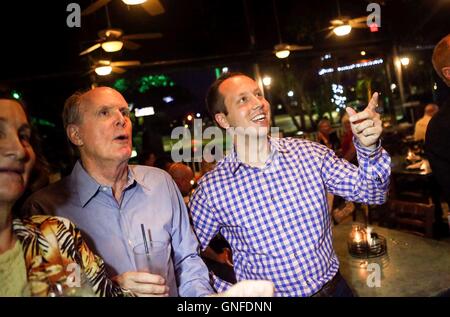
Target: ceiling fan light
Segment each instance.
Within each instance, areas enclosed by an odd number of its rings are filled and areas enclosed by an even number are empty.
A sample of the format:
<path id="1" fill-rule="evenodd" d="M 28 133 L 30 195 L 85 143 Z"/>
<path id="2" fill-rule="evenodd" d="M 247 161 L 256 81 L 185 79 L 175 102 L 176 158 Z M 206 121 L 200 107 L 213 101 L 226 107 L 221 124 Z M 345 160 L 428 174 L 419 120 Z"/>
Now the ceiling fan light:
<path id="1" fill-rule="evenodd" d="M 141 4 L 146 2 L 148 0 L 122 0 L 125 4 L 130 5 L 136 5 Z"/>
<path id="2" fill-rule="evenodd" d="M 105 50 L 107 52 L 114 52 L 119 51 L 121 50 L 123 46 L 123 42 L 121 41 L 107 41 L 101 44 L 101 45 L 104 51 Z"/>
<path id="3" fill-rule="evenodd" d="M 104 76 L 109 75 L 112 71 L 112 67 L 110 66 L 98 66 L 100 67 L 96 67 L 95 70 L 96 74 L 100 76 Z"/>
<path id="4" fill-rule="evenodd" d="M 283 50 L 277 50 L 275 53 L 276 57 L 280 59 L 286 58 L 290 55 L 290 51 L 286 49 L 281 49 Z"/>
<path id="5" fill-rule="evenodd" d="M 338 26 L 333 29 L 333 32 L 338 36 L 344 36 L 350 33 L 350 32 L 352 28 L 349 24 L 343 24 L 345 25 Z"/>

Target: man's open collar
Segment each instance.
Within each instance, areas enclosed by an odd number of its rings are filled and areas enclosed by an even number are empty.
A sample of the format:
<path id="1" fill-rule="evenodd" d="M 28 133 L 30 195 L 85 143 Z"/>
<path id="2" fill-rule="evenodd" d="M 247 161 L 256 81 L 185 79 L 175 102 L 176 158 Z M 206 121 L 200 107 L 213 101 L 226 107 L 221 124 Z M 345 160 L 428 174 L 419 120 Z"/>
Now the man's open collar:
<path id="1" fill-rule="evenodd" d="M 234 144 L 232 145 L 230 153 L 225 157 L 224 162 L 228 168 L 230 172 L 234 175 L 239 168 L 244 163 L 240 161 L 237 155 Z M 268 136 L 268 139 L 271 151 L 269 157 L 273 158 L 276 153 L 288 153 L 290 149 L 286 147 L 285 142 L 282 141 L 282 139 Z"/>
<path id="2" fill-rule="evenodd" d="M 96 182 L 96 181 L 93 177 L 89 175 L 82 165 L 80 161 L 78 160 L 75 165 L 70 176 L 71 182 L 75 187 L 78 193 L 81 205 L 83 207 L 96 195 L 102 185 Z M 136 180 L 133 171 L 128 166 L 128 173 L 127 177 L 128 179 L 127 184 L 125 188 L 132 186 Z"/>

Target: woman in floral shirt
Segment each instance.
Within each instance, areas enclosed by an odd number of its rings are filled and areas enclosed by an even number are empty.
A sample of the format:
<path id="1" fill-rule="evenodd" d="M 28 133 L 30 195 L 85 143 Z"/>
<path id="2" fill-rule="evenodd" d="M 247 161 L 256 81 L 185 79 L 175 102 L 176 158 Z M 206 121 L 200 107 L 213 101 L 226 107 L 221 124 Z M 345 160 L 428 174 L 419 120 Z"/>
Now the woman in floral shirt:
<path id="1" fill-rule="evenodd" d="M 84 291 L 93 296 L 129 296 L 133 294 L 117 286 L 106 276 L 103 260 L 91 252 L 83 240 L 79 230 L 67 219 L 55 217 L 39 216 L 23 219 L 13 219 L 12 212 L 12 207 L 25 191 L 36 157 L 32 144 L 32 137 L 31 128 L 23 105 L 8 94 L 0 91 L 0 296 L 55 295 L 68 294 L 67 290 L 75 290 L 83 282 Z"/>

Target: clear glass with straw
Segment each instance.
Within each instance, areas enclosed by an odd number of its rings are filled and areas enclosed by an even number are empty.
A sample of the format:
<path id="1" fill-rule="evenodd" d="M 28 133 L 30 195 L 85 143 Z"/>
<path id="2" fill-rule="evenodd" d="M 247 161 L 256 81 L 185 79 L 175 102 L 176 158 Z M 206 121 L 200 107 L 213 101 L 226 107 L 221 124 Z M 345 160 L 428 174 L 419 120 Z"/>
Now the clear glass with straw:
<path id="1" fill-rule="evenodd" d="M 139 244 L 135 246 L 133 250 L 135 261 L 137 271 L 142 272 L 147 272 L 152 274 L 156 274 L 162 276 L 166 281 L 169 266 L 170 254 L 170 244 L 166 241 L 154 241 L 152 240 L 148 241 L 145 233 L 145 229 L 143 224 L 141 224 L 141 228 L 144 242 Z"/>

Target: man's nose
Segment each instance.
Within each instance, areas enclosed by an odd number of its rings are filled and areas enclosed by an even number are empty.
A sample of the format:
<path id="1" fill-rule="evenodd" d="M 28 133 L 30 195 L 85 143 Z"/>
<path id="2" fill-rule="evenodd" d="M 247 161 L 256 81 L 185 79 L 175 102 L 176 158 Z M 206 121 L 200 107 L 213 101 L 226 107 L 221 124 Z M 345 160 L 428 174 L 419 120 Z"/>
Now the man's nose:
<path id="1" fill-rule="evenodd" d="M 255 110 L 259 109 L 263 107 L 263 104 L 261 100 L 254 96 L 252 99 L 252 109 Z"/>
<path id="2" fill-rule="evenodd" d="M 125 126 L 127 121 L 127 119 L 125 115 L 121 112 L 119 112 L 117 116 L 115 124 L 118 126 Z"/>

